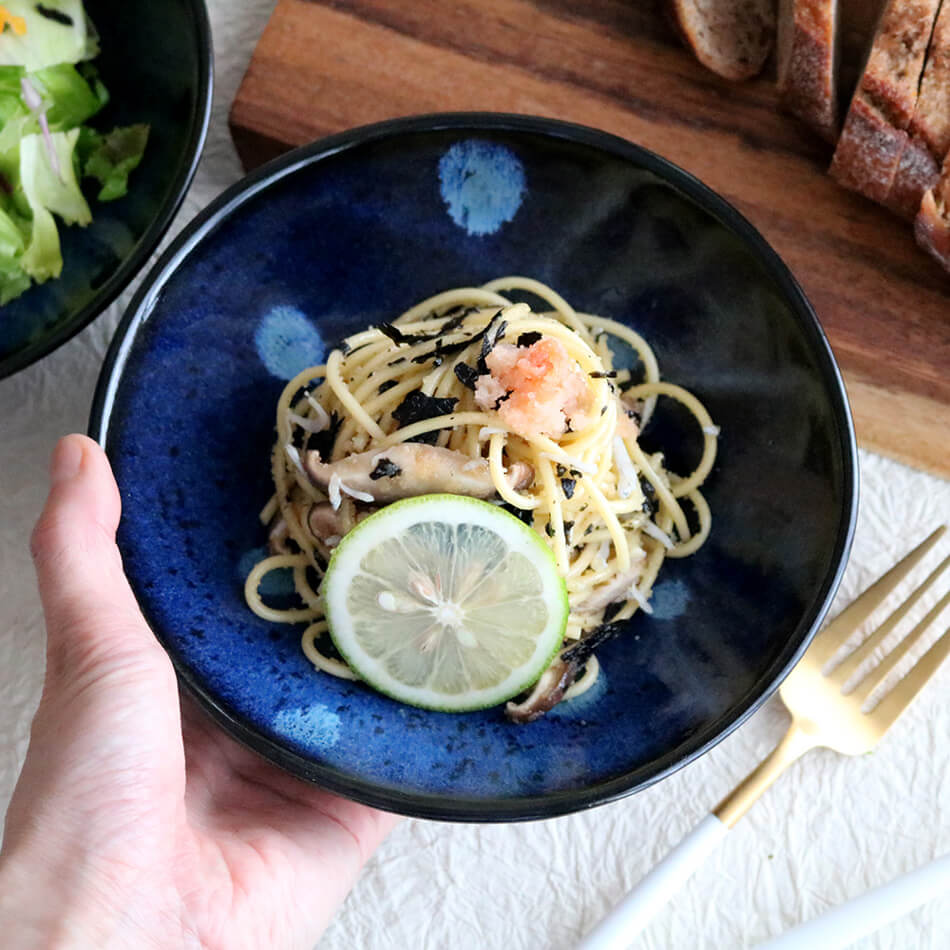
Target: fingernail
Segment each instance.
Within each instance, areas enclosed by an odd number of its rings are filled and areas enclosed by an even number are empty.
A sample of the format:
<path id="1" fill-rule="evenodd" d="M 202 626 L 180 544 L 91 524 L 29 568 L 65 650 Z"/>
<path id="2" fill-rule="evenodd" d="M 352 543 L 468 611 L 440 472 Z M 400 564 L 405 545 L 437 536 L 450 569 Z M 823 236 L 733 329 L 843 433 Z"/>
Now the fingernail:
<path id="1" fill-rule="evenodd" d="M 61 483 L 74 477 L 78 474 L 82 463 L 83 453 L 83 447 L 80 440 L 72 437 L 65 437 L 58 442 L 54 450 L 51 465 L 51 480 L 54 485 Z"/>

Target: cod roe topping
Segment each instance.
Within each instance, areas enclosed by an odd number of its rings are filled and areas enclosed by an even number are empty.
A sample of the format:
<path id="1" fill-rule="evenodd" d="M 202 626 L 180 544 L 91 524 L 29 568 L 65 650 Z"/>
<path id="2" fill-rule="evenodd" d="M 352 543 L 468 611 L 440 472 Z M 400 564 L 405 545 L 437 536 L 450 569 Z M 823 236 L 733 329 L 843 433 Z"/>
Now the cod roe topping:
<path id="1" fill-rule="evenodd" d="M 491 374 L 478 377 L 474 401 L 483 409 L 496 411 L 503 422 L 513 430 L 524 435 L 540 434 L 559 439 L 567 430 L 580 431 L 593 420 L 590 412 L 592 395 L 587 377 L 559 340 L 544 336 L 526 348 L 500 343 L 486 356 L 486 364 Z"/>

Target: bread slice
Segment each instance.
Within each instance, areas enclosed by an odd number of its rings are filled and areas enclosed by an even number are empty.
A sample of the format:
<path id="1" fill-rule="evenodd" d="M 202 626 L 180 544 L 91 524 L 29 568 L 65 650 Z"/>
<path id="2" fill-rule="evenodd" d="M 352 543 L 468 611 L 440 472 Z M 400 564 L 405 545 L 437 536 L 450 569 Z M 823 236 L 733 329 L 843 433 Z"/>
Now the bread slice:
<path id="1" fill-rule="evenodd" d="M 944 162 L 940 178 L 936 185 L 925 193 L 915 220 L 915 235 L 918 245 L 934 257 L 946 270 L 950 273 L 950 154 Z"/>
<path id="2" fill-rule="evenodd" d="M 835 142 L 839 133 L 837 79 L 839 55 L 838 16 L 839 0 L 780 0 L 777 33 L 778 87 L 782 108 L 798 117 L 829 142 Z"/>
<path id="3" fill-rule="evenodd" d="M 942 4 L 934 26 L 926 63 L 920 85 L 918 101 L 908 127 L 909 133 L 923 142 L 939 163 L 950 151 L 950 0 L 942 0 Z"/>
<path id="4" fill-rule="evenodd" d="M 686 44 L 702 64 L 712 71 L 725 78 L 736 81 L 749 79 L 760 72 L 773 46 L 775 33 L 775 17 L 774 0 L 671 0 L 671 11 L 676 25 Z"/>
<path id="5" fill-rule="evenodd" d="M 924 194 L 937 183 L 940 177 L 940 165 L 923 140 L 905 135 L 906 139 L 894 178 L 885 201 L 886 206 L 900 216 L 913 222 L 920 207 Z"/>
<path id="6" fill-rule="evenodd" d="M 940 0 L 888 0 L 881 17 L 865 67 L 852 100 L 830 169 L 832 176 L 841 184 L 882 204 L 886 202 L 908 139 L 907 129 L 915 112 L 921 75 Z"/>
<path id="7" fill-rule="evenodd" d="M 950 150 L 950 0 L 942 0 L 942 5 L 937 15 L 921 80 L 917 102 L 907 130 L 909 137 L 903 150 L 887 201 L 887 206 L 903 217 L 913 220 L 919 209 L 924 193 L 935 186 L 940 176 L 940 164 Z"/>

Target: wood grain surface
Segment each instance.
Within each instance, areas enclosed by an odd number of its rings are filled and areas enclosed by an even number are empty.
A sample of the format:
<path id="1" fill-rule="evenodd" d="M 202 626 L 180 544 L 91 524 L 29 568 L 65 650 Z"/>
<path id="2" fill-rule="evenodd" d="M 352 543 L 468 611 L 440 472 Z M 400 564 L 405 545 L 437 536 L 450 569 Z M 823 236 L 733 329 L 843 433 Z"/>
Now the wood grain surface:
<path id="1" fill-rule="evenodd" d="M 635 0 L 280 0 L 258 47 L 230 112 L 234 141 L 247 169 L 290 148 L 349 127 L 413 113 L 465 110 L 493 110 L 555 117 L 604 129 L 658 152 L 694 174 L 735 204 L 779 251 L 802 284 L 818 312 L 844 372 L 861 445 L 950 478 L 950 277 L 918 249 L 907 226 L 884 210 L 836 186 L 825 173 L 832 149 L 777 109 L 773 80 L 768 76 L 737 86 L 709 74 L 684 51 L 657 4 Z M 866 0 L 849 0 L 848 47 L 857 53 L 872 20 Z"/>

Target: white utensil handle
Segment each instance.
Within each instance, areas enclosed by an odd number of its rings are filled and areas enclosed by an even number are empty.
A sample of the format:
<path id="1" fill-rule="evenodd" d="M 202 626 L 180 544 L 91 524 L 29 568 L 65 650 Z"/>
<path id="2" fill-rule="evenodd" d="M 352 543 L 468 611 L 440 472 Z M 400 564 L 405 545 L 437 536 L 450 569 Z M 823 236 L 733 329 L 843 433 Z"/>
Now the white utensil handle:
<path id="1" fill-rule="evenodd" d="M 588 935 L 579 946 L 579 950 L 620 950 L 627 947 L 658 911 L 715 849 L 728 831 L 727 826 L 714 815 L 710 814 L 691 832 L 658 864 L 635 887 Z"/>
<path id="2" fill-rule="evenodd" d="M 950 853 L 920 868 L 844 903 L 770 941 L 759 945 L 759 950 L 814 950 L 819 947 L 823 950 L 836 950 L 846 947 L 932 899 L 950 893 Z"/>

